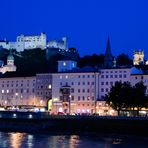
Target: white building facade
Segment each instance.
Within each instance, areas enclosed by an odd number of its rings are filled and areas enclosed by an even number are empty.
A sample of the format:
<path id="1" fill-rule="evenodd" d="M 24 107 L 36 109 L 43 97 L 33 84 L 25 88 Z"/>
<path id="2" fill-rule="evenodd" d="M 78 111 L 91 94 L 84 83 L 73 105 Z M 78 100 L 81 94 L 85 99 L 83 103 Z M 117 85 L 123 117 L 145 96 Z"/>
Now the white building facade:
<path id="1" fill-rule="evenodd" d="M 45 49 L 47 44 L 47 38 L 45 33 L 41 33 L 40 35 L 31 35 L 33 36 L 29 35 L 30 36 L 23 35 L 17 36 L 16 41 L 16 42 L 1 41 L 0 44 L 0 46 L 4 47 L 2 48 L 11 49 L 16 49 L 18 52 L 23 51 L 25 50 L 23 49 L 31 49 L 38 48 Z"/>
<path id="2" fill-rule="evenodd" d="M 36 100 L 35 91 L 36 81 L 36 77 L 13 77 L 9 78 L 0 78 L 0 104 L 3 106 L 10 106 L 27 105 L 39 105 L 39 104 Z"/>
<path id="3" fill-rule="evenodd" d="M 99 89 L 99 99 L 103 99 L 108 92 L 109 92 L 111 87 L 116 83 L 114 82 L 121 81 L 122 83 L 125 82 L 130 82 L 130 78 L 131 68 L 113 68 L 109 69 L 101 69 L 100 71 L 98 87 Z"/>
<path id="4" fill-rule="evenodd" d="M 36 92 L 35 90 L 36 94 L 36 98 L 38 101 L 39 103 L 40 101 L 40 106 L 47 106 L 48 102 L 52 97 L 52 74 L 46 73 L 42 74 L 37 74 L 36 77 Z"/>
<path id="5" fill-rule="evenodd" d="M 79 72 L 77 73 L 56 73 L 52 74 L 52 94 L 53 108 L 53 112 L 56 113 L 60 111 L 62 111 L 66 113 L 95 113 L 95 108 L 96 104 L 95 104 L 98 97 L 98 84 L 97 86 L 98 81 L 98 77 L 99 73 L 97 72 Z M 70 107 L 69 105 L 70 103 Z"/>

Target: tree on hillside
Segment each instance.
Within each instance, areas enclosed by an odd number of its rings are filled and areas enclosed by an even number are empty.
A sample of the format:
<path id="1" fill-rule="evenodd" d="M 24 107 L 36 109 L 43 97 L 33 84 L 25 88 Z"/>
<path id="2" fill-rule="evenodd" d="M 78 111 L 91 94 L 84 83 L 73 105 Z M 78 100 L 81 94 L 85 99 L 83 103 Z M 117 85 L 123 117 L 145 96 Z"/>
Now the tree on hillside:
<path id="1" fill-rule="evenodd" d="M 87 55 L 81 58 L 79 58 L 78 65 L 78 67 L 91 66 L 93 67 L 98 66 L 102 66 L 104 62 L 104 55 L 102 54 L 98 55 L 94 54 L 93 55 L 89 56 L 91 55 Z"/>
<path id="2" fill-rule="evenodd" d="M 127 54 L 121 53 L 123 54 L 118 55 L 117 58 L 117 65 L 120 66 L 125 66 L 132 65 L 132 61 Z"/>

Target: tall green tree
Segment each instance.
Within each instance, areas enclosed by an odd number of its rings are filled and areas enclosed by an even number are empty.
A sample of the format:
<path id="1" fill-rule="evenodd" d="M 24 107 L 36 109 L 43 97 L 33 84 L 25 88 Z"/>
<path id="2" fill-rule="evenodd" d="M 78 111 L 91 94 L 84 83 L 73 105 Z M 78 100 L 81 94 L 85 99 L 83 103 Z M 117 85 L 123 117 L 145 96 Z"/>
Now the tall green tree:
<path id="1" fill-rule="evenodd" d="M 134 91 L 133 96 L 133 109 L 136 108 L 137 110 L 137 115 L 139 115 L 139 111 L 142 109 L 140 108 L 147 107 L 148 103 L 148 99 L 146 95 L 145 94 L 146 90 L 146 86 L 144 85 L 142 81 L 136 84 L 135 85 L 133 88 Z"/>
<path id="2" fill-rule="evenodd" d="M 120 82 L 117 81 L 114 86 L 113 85 L 110 91 L 106 96 L 105 99 L 106 97 L 106 101 L 113 109 L 117 110 L 118 114 L 119 115 L 120 115 L 120 111 L 122 110 L 126 110 L 125 109 L 127 106 L 127 101 L 130 97 L 131 86 L 129 82 L 124 82 L 123 84 L 120 80 Z"/>
<path id="3" fill-rule="evenodd" d="M 120 83 L 122 82 L 116 82 L 114 86 L 113 85 L 110 91 L 106 96 L 106 101 L 113 109 L 117 110 L 118 114 L 119 115 L 120 115 L 120 111 L 128 110 L 132 110 L 132 111 L 136 109 L 137 113 L 137 115 L 139 115 L 139 111 L 144 107 L 148 107 L 148 98 L 145 93 L 146 91 L 146 86 L 144 86 L 143 82 L 138 82 L 140 83 L 135 84 L 135 86 L 130 86 L 132 85 L 128 82 Z"/>

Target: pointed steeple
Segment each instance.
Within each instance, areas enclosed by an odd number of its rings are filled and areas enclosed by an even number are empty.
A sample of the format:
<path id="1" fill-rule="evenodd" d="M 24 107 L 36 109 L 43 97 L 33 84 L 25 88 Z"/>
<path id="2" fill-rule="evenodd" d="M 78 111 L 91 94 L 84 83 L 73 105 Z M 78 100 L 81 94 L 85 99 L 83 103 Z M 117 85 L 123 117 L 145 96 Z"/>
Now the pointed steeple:
<path id="1" fill-rule="evenodd" d="M 105 54 L 106 57 L 108 57 L 112 56 L 111 51 L 110 43 L 110 39 L 108 35 L 108 37 L 107 44 Z"/>
<path id="2" fill-rule="evenodd" d="M 105 53 L 104 62 L 104 67 L 107 68 L 111 68 L 113 65 L 113 57 L 111 53 L 110 40 L 109 35 L 108 37 L 107 44 Z"/>

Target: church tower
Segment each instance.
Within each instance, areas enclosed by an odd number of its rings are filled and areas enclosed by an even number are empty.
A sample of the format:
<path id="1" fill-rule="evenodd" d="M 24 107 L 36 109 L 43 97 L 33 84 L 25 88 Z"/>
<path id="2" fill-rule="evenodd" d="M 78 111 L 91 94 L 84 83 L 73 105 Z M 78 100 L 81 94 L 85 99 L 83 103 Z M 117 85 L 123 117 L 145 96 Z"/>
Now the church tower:
<path id="1" fill-rule="evenodd" d="M 104 62 L 104 67 L 107 68 L 112 68 L 113 66 L 113 57 L 111 53 L 110 41 L 109 37 L 108 37 L 106 49 L 105 53 Z"/>

